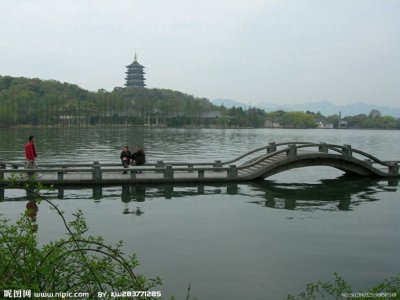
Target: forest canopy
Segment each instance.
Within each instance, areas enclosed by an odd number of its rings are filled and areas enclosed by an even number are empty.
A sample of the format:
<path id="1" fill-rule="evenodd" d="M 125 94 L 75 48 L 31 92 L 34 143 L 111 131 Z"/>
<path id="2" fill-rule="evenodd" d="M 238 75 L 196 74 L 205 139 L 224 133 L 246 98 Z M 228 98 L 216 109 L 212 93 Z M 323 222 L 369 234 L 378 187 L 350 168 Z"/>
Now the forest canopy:
<path id="1" fill-rule="evenodd" d="M 147 88 L 127 88 L 117 87 L 110 91 L 100 89 L 94 92 L 83 89 L 77 85 L 69 83 L 63 83 L 53 80 L 32 79 L 20 77 L 0 76 L 0 126 L 5 127 L 14 126 L 55 126 L 59 127 L 112 126 L 203 127 L 253 128 L 268 127 L 291 128 L 314 128 L 324 126 L 324 128 L 336 128 L 345 123 L 345 128 L 363 128 L 400 129 L 400 119 L 388 116 L 382 116 L 379 111 L 374 110 L 368 115 L 363 114 L 345 117 L 341 120 L 338 115 L 324 116 L 318 112 L 286 112 L 281 110 L 270 112 L 254 107 L 235 107 L 229 108 L 214 105 L 210 100 L 167 89 Z"/>

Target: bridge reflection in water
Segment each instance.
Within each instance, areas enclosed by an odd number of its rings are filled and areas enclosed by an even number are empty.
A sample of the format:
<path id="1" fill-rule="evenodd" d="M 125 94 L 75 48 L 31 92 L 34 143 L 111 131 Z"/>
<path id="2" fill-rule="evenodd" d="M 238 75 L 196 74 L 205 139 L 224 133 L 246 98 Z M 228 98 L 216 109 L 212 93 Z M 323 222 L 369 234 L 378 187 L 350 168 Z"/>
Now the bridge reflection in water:
<path id="1" fill-rule="evenodd" d="M 269 208 L 310 211 L 321 210 L 340 210 L 344 211 L 353 209 L 362 203 L 379 200 L 377 193 L 385 191 L 397 191 L 398 179 L 394 178 L 384 179 L 374 179 L 363 177 L 352 177 L 344 175 L 337 178 L 321 180 L 316 183 L 279 183 L 267 180 L 262 180 L 245 183 L 227 183 L 215 185 L 205 185 L 201 184 L 193 185 L 162 184 L 158 185 L 131 185 L 127 184 L 120 186 L 93 186 L 85 188 L 69 186 L 65 187 L 60 186 L 46 197 L 50 199 L 62 199 L 67 200 L 72 199 L 93 200 L 98 203 L 104 200 L 120 198 L 124 205 L 122 214 L 133 214 L 139 216 L 144 213 L 139 204 L 149 199 L 160 199 L 185 198 L 193 196 L 224 194 L 229 195 L 241 195 L 247 202 Z M 4 197 L 4 189 L 0 195 L 0 201 L 32 201 L 32 193 L 27 192 L 26 195 L 21 195 L 17 197 Z"/>
<path id="2" fill-rule="evenodd" d="M 377 194 L 384 191 L 397 192 L 398 179 L 394 179 L 386 181 L 355 177 L 350 178 L 345 175 L 334 179 L 326 179 L 314 184 L 294 183 L 276 183 L 269 181 L 261 181 L 257 183 L 259 191 L 264 194 L 263 196 L 265 200 L 258 200 L 251 202 L 266 207 L 293 210 L 313 211 L 318 210 L 340 210 L 344 211 L 351 210 L 362 203 L 379 200 Z"/>

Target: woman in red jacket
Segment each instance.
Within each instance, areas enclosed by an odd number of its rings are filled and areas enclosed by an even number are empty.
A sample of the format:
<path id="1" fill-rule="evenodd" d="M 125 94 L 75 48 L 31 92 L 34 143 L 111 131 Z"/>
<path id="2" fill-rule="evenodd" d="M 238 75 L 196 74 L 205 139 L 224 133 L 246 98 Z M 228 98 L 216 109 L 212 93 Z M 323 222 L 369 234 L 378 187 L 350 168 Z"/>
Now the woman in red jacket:
<path id="1" fill-rule="evenodd" d="M 26 165 L 26 169 L 37 169 L 38 167 L 36 162 L 37 152 L 36 154 L 35 144 L 35 140 L 34 136 L 29 136 L 28 142 L 25 146 Z"/>

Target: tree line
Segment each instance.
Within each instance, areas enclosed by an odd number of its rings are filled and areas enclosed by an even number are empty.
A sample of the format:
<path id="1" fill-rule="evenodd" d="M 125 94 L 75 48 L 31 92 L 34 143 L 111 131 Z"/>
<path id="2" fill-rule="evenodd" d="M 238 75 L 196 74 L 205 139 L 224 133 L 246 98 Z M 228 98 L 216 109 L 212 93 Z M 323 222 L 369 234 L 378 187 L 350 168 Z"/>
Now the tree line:
<path id="1" fill-rule="evenodd" d="M 273 127 L 298 128 L 316 128 L 320 123 L 331 124 L 335 128 L 339 127 L 339 122 L 344 120 L 349 128 L 367 128 L 400 129 L 400 119 L 388 116 L 381 116 L 380 112 L 374 110 L 368 115 L 363 114 L 346 117 L 340 121 L 339 115 L 324 116 L 320 113 L 308 112 L 286 112 L 281 110 L 270 112 L 254 107 L 243 108 L 239 107 L 228 108 L 214 105 L 207 98 L 200 98 L 180 92 L 166 89 L 128 88 L 117 87 L 110 91 L 102 89 L 95 92 L 83 89 L 74 84 L 60 82 L 53 80 L 45 80 L 6 76 L 0 76 L 0 126 L 43 126 L 74 127 L 97 126 L 164 126 L 181 127 L 185 126 L 202 127 L 219 127 L 250 128 Z"/>
<path id="2" fill-rule="evenodd" d="M 178 126 L 183 125 L 199 125 L 205 113 L 217 108 L 207 99 L 194 97 L 177 91 L 162 89 L 124 88 L 116 88 L 111 92 L 101 89 L 96 92 L 87 91 L 74 84 L 63 83 L 53 80 L 18 78 L 7 76 L 0 76 L 0 125 L 5 126 L 82 126 L 135 125 L 139 126 L 149 124 Z"/>

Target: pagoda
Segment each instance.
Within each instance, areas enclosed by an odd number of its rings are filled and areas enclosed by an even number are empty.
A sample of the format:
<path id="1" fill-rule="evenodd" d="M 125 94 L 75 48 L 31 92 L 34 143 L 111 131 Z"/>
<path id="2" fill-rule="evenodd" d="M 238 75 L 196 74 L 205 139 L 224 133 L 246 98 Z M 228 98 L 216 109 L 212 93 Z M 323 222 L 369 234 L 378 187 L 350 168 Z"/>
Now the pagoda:
<path id="1" fill-rule="evenodd" d="M 134 62 L 126 67 L 127 68 L 125 80 L 126 80 L 125 85 L 127 87 L 140 87 L 144 88 L 145 86 L 145 82 L 144 73 L 143 68 L 144 70 L 144 66 L 143 66 L 137 62 L 137 57 L 135 52 Z"/>

